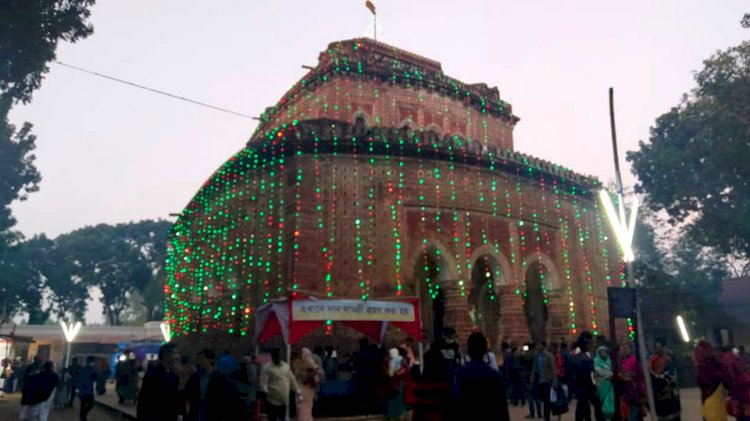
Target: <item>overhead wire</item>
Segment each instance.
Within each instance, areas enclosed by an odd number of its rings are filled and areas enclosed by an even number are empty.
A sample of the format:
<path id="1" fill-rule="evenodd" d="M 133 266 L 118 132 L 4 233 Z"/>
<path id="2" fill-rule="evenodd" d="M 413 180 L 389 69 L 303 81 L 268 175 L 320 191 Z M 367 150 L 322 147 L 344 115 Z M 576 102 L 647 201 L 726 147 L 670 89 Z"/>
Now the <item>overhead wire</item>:
<path id="1" fill-rule="evenodd" d="M 197 105 L 205 107 L 237 116 L 250 119 L 257 120 L 258 118 L 239 112 L 231 110 L 181 96 L 157 89 L 145 86 L 140 84 L 104 74 L 62 62 L 57 60 L 53 62 L 64 67 L 95 76 L 106 79 L 140 89 Z"/>

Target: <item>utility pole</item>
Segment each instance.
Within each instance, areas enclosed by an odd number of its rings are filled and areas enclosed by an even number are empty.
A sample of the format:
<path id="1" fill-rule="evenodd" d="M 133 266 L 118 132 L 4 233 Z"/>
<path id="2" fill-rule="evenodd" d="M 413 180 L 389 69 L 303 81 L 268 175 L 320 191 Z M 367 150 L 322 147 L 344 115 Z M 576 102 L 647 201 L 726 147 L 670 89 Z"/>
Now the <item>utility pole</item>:
<path id="1" fill-rule="evenodd" d="M 645 336 L 643 331 L 641 314 L 639 300 L 636 298 L 636 332 L 639 355 L 646 385 L 649 411 L 651 420 L 656 421 L 657 419 L 655 408 L 655 404 L 646 351 Z M 621 213 L 621 219 L 625 221 L 624 206 L 624 195 L 618 154 L 614 108 L 614 99 L 613 88 L 609 87 L 609 104 L 611 133 L 616 180 L 616 185 L 618 201 L 618 206 Z M 637 290 L 637 285 L 633 273 L 633 262 L 631 260 L 627 262 L 627 278 L 628 286 Z M 630 212 L 637 212 L 637 208 L 634 207 Z"/>

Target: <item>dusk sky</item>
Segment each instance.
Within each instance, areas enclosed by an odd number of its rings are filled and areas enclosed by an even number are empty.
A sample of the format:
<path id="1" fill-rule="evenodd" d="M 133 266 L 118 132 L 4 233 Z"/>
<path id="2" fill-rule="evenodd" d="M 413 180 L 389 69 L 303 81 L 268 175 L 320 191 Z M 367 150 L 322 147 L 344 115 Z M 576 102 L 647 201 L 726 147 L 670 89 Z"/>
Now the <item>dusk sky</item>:
<path id="1" fill-rule="evenodd" d="M 441 62 L 446 74 L 468 83 L 484 82 L 497 88 L 521 119 L 515 130 L 515 149 L 609 181 L 614 179 L 607 104 L 607 89 L 614 86 L 621 154 L 637 147 L 637 141 L 647 139 L 650 125 L 694 86 L 693 74 L 711 54 L 750 38 L 750 30 L 741 28 L 739 21 L 750 9 L 747 0 L 715 1 L 677 0 L 618 2 L 413 1 L 377 0 L 378 19 L 382 22 L 383 41 Z M 17 106 L 10 116 L 14 123 L 32 122 L 37 136 L 36 164 L 43 177 L 39 192 L 14 207 L 19 229 L 27 236 L 42 233 L 53 236 L 87 225 L 166 217 L 181 210 L 207 177 L 246 142 L 257 122 L 157 95 L 52 64 L 51 70 L 29 106 Z M 265 107 L 274 104 L 305 72 L 301 65 L 316 65 L 318 53 L 333 41 L 363 36 L 372 20 L 363 0 L 298 2 L 262 0 L 199 2 L 179 0 L 99 1 L 91 11 L 95 34 L 76 44 L 61 44 L 57 54 L 60 61 L 251 115 L 259 115 Z M 625 184 L 635 182 L 626 165 Z"/>

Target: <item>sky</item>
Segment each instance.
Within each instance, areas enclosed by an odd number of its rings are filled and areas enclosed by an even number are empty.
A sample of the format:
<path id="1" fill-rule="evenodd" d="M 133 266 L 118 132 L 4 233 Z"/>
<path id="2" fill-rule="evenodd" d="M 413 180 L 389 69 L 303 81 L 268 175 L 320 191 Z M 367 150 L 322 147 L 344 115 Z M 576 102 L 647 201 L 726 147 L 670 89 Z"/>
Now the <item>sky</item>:
<path id="1" fill-rule="evenodd" d="M 609 181 L 614 179 L 608 110 L 608 88 L 614 86 L 618 133 L 626 187 L 635 181 L 624 158 L 624 151 L 637 149 L 639 140 L 646 140 L 656 118 L 674 106 L 694 85 L 693 74 L 712 53 L 750 39 L 750 30 L 740 28 L 739 19 L 750 10 L 747 0 L 675 0 L 616 2 L 586 1 L 420 1 L 376 0 L 380 40 L 441 62 L 445 73 L 467 83 L 483 82 L 499 88 L 502 99 L 511 103 L 520 120 L 514 132 L 515 149 Z M 246 143 L 257 122 L 168 98 L 50 64 L 50 71 L 30 104 L 16 107 L 11 114 L 12 123 L 32 122 L 37 139 L 36 164 L 42 175 L 40 191 L 13 206 L 19 230 L 27 236 L 44 233 L 52 237 L 88 225 L 167 217 L 181 210 L 213 171 Z M 93 36 L 74 44 L 60 44 L 57 60 L 256 117 L 276 101 L 306 72 L 301 65 L 316 65 L 318 55 L 330 42 L 364 36 L 372 20 L 363 0 L 282 1 L 264 0 L 223 0 L 207 2 L 176 0 L 99 1 L 92 9 Z M 93 306 L 87 317 L 97 318 L 102 307 Z"/>

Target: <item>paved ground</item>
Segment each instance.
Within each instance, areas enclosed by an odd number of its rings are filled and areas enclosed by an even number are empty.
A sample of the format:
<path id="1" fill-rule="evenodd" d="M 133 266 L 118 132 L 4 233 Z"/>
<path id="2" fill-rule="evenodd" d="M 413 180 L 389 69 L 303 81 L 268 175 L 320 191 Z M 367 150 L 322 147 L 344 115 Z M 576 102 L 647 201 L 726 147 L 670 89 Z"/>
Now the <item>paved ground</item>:
<path id="1" fill-rule="evenodd" d="M 7 421 L 18 420 L 18 413 L 20 406 L 20 392 L 0 397 L 0 420 Z M 79 421 L 77 402 L 75 407 L 62 410 L 51 410 L 48 421 Z M 96 407 L 89 413 L 89 421 L 122 421 L 120 417 Z"/>
<path id="2" fill-rule="evenodd" d="M 698 389 L 685 389 L 681 391 L 682 415 L 682 421 L 701 421 L 700 408 L 700 399 Z M 18 420 L 18 410 L 20 403 L 20 394 L 14 394 L 0 398 L 0 420 L 5 421 Z M 75 408 L 58 411 L 53 410 L 50 415 L 49 421 L 74 421 L 78 420 L 78 410 Z M 99 407 L 95 407 L 89 415 L 89 421 L 122 421 L 121 418 Z M 511 407 L 511 419 L 515 421 L 522 421 L 528 413 L 528 408 L 515 408 Z M 574 404 L 570 406 L 572 411 L 562 417 L 562 421 L 573 421 Z"/>
<path id="3" fill-rule="evenodd" d="M 681 421 L 702 421 L 702 418 L 700 410 L 700 398 L 699 389 L 681 389 L 681 400 L 682 412 Z M 517 408 L 511 407 L 510 409 L 511 420 L 516 421 L 524 420 L 526 415 L 528 415 L 528 407 L 522 408 Z M 570 409 L 569 413 L 562 416 L 562 421 L 574 421 L 575 402 L 570 405 Z M 730 420 L 735 419 L 730 417 Z"/>

